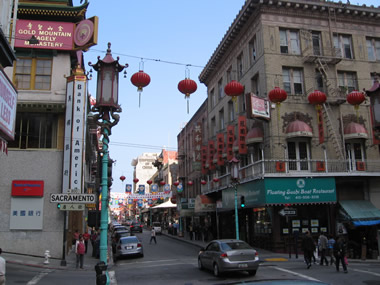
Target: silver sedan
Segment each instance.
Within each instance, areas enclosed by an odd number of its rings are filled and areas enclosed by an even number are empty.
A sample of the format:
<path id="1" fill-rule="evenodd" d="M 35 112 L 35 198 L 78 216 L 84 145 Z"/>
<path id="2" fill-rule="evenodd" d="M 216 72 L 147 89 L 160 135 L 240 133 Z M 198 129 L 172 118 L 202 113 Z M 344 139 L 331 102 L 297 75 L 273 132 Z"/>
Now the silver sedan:
<path id="1" fill-rule="evenodd" d="M 220 240 L 212 240 L 206 247 L 201 249 L 198 256 L 198 269 L 208 269 L 212 270 L 215 276 L 219 276 L 221 273 L 237 271 L 247 271 L 251 276 L 255 275 L 258 269 L 260 261 L 259 260 L 258 252 L 245 242 L 240 240 L 230 239 L 224 239 Z"/>
<path id="2" fill-rule="evenodd" d="M 127 236 L 125 237 L 121 237 L 117 243 L 116 246 L 116 251 L 113 257 L 114 257 L 114 261 L 121 257 L 133 255 L 139 255 L 137 256 L 143 257 L 144 255 L 143 250 L 143 246 L 139 239 L 135 236 Z"/>

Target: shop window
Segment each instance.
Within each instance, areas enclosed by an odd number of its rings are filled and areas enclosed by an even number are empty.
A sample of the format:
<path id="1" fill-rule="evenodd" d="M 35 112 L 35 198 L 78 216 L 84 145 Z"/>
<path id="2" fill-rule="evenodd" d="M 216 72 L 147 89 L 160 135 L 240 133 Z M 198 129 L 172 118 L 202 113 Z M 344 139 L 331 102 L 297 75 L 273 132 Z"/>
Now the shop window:
<path id="1" fill-rule="evenodd" d="M 57 148 L 57 137 L 58 115 L 49 113 L 33 113 L 30 112 L 26 113 L 17 113 L 16 117 L 15 136 L 15 140 L 8 143 L 9 148 L 13 148 L 26 149 L 35 148 L 39 149 L 44 148 L 48 149 Z"/>
<path id="2" fill-rule="evenodd" d="M 306 141 L 301 140 L 298 140 L 294 141 L 288 141 L 287 147 L 289 163 L 289 170 L 298 171 L 308 171 L 309 169 L 309 161 L 310 157 L 309 152 L 309 143 Z"/>
<path id="3" fill-rule="evenodd" d="M 15 71 L 14 80 L 16 87 L 20 90 L 50 90 L 51 86 L 52 66 L 52 59 L 28 58 L 19 58 L 15 64 Z"/>

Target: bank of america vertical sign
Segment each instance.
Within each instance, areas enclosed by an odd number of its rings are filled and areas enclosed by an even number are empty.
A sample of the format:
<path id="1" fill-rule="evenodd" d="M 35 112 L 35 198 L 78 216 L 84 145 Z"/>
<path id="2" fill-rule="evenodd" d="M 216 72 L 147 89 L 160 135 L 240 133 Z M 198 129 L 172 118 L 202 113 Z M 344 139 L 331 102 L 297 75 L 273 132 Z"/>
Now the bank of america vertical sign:
<path id="1" fill-rule="evenodd" d="M 84 146 L 86 102 L 86 77 L 83 75 L 75 75 L 68 78 L 66 100 L 65 136 L 64 143 L 63 181 L 62 186 L 63 184 L 62 192 L 67 193 L 69 189 L 75 189 L 82 193 L 82 183 L 83 164 Z"/>

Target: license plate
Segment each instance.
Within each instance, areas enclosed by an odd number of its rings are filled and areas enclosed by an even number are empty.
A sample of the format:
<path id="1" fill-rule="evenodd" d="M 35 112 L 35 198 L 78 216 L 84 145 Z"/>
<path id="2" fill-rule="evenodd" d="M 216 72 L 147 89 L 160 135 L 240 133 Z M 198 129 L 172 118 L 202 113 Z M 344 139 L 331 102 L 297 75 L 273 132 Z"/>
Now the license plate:
<path id="1" fill-rule="evenodd" d="M 127 246 L 124 248 L 128 249 L 126 250 L 133 249 L 133 246 Z"/>
<path id="2" fill-rule="evenodd" d="M 247 268 L 248 266 L 248 264 L 239 264 L 238 267 L 241 268 Z"/>

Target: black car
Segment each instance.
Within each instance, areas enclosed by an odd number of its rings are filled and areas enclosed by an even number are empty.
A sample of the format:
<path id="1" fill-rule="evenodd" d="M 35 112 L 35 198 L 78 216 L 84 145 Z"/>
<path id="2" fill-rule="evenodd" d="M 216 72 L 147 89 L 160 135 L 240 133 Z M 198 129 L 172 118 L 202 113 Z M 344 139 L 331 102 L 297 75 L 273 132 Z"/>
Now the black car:
<path id="1" fill-rule="evenodd" d="M 143 225 L 141 223 L 137 222 L 133 222 L 130 226 L 130 230 L 132 234 L 132 232 L 137 232 L 142 233 L 143 231 Z"/>
<path id="2" fill-rule="evenodd" d="M 114 254 L 116 251 L 116 245 L 120 239 L 120 238 L 130 236 L 130 231 L 128 230 L 122 230 L 124 231 L 119 231 L 114 233 L 112 236 L 112 248 Z"/>

